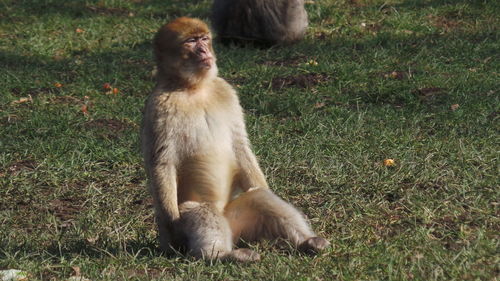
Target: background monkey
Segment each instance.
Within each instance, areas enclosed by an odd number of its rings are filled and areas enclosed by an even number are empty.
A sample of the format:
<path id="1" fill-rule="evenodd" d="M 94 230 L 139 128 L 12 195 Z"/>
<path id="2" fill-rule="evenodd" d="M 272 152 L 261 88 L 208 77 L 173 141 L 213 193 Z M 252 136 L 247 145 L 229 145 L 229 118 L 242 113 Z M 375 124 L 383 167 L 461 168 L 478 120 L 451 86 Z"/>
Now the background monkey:
<path id="1" fill-rule="evenodd" d="M 254 41 L 260 43 L 271 44 L 277 44 L 290 43 L 301 39 L 304 37 L 308 24 L 308 20 L 307 13 L 304 7 L 304 0 L 214 0 L 212 8 L 212 21 L 214 28 L 220 39 L 224 41 L 229 40 L 239 40 Z"/>
<path id="2" fill-rule="evenodd" d="M 212 259 L 231 259 L 241 261 L 254 261 L 261 257 L 250 249 L 233 249 L 233 243 L 241 239 L 252 241 L 264 238 L 268 239 L 283 238 L 290 241 L 301 250 L 312 252 L 320 251 L 329 245 L 329 241 L 316 236 L 301 213 L 271 192 L 249 144 L 242 111 L 236 92 L 227 82 L 217 76 L 216 60 L 212 46 L 212 37 L 205 23 L 199 20 L 181 17 L 161 27 L 154 39 L 154 52 L 158 66 L 157 84 L 146 102 L 141 135 L 142 147 L 150 190 L 153 197 L 161 247 L 167 251 L 172 248 L 183 248 L 196 257 Z"/>

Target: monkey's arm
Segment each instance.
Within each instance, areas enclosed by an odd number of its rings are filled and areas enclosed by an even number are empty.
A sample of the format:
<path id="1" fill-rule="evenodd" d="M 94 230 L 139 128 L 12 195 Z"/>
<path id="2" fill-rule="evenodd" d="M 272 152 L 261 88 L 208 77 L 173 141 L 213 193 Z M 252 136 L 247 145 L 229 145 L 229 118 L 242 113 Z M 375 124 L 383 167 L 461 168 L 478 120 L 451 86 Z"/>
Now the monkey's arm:
<path id="1" fill-rule="evenodd" d="M 165 163 L 161 164 L 153 165 L 151 172 L 150 183 L 150 191 L 152 195 L 155 208 L 156 217 L 156 221 L 158 228 L 159 239 L 161 248 L 167 253 L 172 253 L 172 249 L 176 249 L 182 245 L 183 238 L 182 234 L 178 232 L 178 228 L 176 224 L 179 220 L 180 215 L 178 206 L 177 205 L 177 193 L 176 170 L 174 165 Z"/>
<path id="2" fill-rule="evenodd" d="M 179 214 L 177 198 L 177 193 L 176 170 L 174 165 L 166 163 L 153 164 L 151 175 L 151 192 L 155 201 L 157 212 L 160 212 L 161 217 L 165 218 L 165 223 L 170 224 L 179 218 Z"/>
<path id="3" fill-rule="evenodd" d="M 143 147 L 147 171 L 150 183 L 150 188 L 158 214 L 161 218 L 165 219 L 165 223 L 171 224 L 175 220 L 179 218 L 179 214 L 177 198 L 177 175 L 176 162 L 175 143 L 171 141 L 168 132 L 158 130 L 157 127 L 167 127 L 163 124 L 155 124 L 151 126 L 146 126 L 143 135 Z"/>
<path id="4" fill-rule="evenodd" d="M 148 146 L 144 149 L 145 155 L 146 168 L 149 180 L 149 186 L 150 192 L 153 198 L 153 203 L 155 208 L 156 220 L 158 227 L 160 244 L 162 249 L 168 253 L 179 246 L 181 239 L 179 235 L 176 231 L 176 222 L 180 217 L 178 205 L 177 192 L 177 173 L 175 165 L 172 159 L 168 158 L 166 153 L 167 149 L 153 145 L 147 146 L 149 138 L 143 136 L 143 147 Z"/>
<path id="5" fill-rule="evenodd" d="M 247 191 L 249 189 L 253 187 L 268 188 L 268 184 L 255 156 L 250 147 L 250 143 L 247 136 L 245 125 L 242 119 L 235 127 L 233 131 L 233 143 L 237 160 L 241 170 L 239 175 L 241 187 L 243 191 Z"/>
<path id="6" fill-rule="evenodd" d="M 160 230 L 160 235 L 164 245 L 170 244 L 170 239 L 172 235 L 173 224 L 179 218 L 179 214 L 177 198 L 177 180 L 175 143 L 168 141 L 170 136 L 170 131 L 166 130 L 167 124 L 158 121 L 158 119 L 154 105 L 158 102 L 154 100 L 149 103 L 145 114 L 141 136 L 142 149 L 144 157 L 146 171 L 148 176 L 150 192 L 153 198 L 157 220 Z"/>

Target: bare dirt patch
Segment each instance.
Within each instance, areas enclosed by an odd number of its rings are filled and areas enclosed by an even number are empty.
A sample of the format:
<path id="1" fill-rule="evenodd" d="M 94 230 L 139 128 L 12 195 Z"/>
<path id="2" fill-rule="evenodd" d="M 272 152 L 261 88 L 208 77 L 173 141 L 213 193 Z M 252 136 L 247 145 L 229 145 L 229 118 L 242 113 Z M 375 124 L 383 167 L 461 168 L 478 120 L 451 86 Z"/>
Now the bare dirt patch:
<path id="1" fill-rule="evenodd" d="M 121 121 L 114 119 L 96 119 L 85 123 L 85 127 L 87 128 L 94 129 L 105 129 L 113 131 L 118 132 L 122 131 L 130 127 L 129 125 Z"/>
<path id="2" fill-rule="evenodd" d="M 438 104 L 443 102 L 446 101 L 448 95 L 447 94 L 447 89 L 438 87 L 427 87 L 425 88 L 421 88 L 413 91 L 412 93 L 417 96 L 420 100 L 421 102 L 429 104 Z"/>
<path id="3" fill-rule="evenodd" d="M 83 207 L 81 201 L 75 198 L 67 197 L 65 198 L 50 200 L 49 205 L 49 211 L 55 216 L 62 221 L 61 227 L 69 226 L 70 222 L 74 220 L 82 210 Z"/>
<path id="4" fill-rule="evenodd" d="M 380 76 L 391 79 L 402 80 L 408 77 L 408 73 L 401 71 L 390 71 L 388 72 L 384 72 L 380 73 Z"/>
<path id="5" fill-rule="evenodd" d="M 376 33 L 382 29 L 382 24 L 380 23 L 362 23 L 361 25 L 363 29 L 364 30 L 368 32 Z"/>
<path id="6" fill-rule="evenodd" d="M 35 97 L 42 94 L 48 94 L 55 93 L 61 91 L 57 88 L 47 87 L 31 88 L 23 90 L 23 89 L 17 87 L 10 89 L 11 93 L 15 96 L 28 96 Z"/>
<path id="7" fill-rule="evenodd" d="M 92 120 L 85 123 L 84 126 L 85 129 L 95 131 L 98 137 L 109 138 L 117 138 L 121 136 L 124 131 L 133 127 L 134 124 L 114 119 L 95 119 L 97 120 Z"/>
<path id="8" fill-rule="evenodd" d="M 141 270 L 137 269 L 128 269 L 124 270 L 125 275 L 129 278 L 133 279 L 136 278 L 141 279 L 147 277 L 153 279 L 159 278 L 162 274 L 162 270 L 154 268 L 146 268 Z"/>
<path id="9" fill-rule="evenodd" d="M 293 76 L 279 77 L 273 78 L 271 82 L 271 86 L 273 90 L 280 90 L 283 88 L 292 87 L 305 88 L 309 88 L 325 82 L 331 79 L 328 74 L 322 73 L 309 73 L 307 74 L 302 74 Z"/>
<path id="10" fill-rule="evenodd" d="M 31 171 L 35 169 L 37 165 L 35 161 L 27 159 L 28 160 L 21 160 L 10 164 L 5 170 L 7 174 L 12 175 L 17 175 L 23 171 Z"/>
<path id="11" fill-rule="evenodd" d="M 373 242 L 379 239 L 391 239 L 396 236 L 400 235 L 415 227 L 412 222 L 414 220 L 414 216 L 403 207 L 402 207 L 397 203 L 393 203 L 388 210 L 380 210 L 381 216 L 371 217 L 365 220 L 366 225 L 369 226 L 372 232 L 375 236 L 376 240 L 370 242 Z"/>
<path id="12" fill-rule="evenodd" d="M 284 66 L 288 67 L 297 66 L 307 61 L 307 57 L 304 55 L 298 55 L 300 56 L 296 56 L 289 58 L 285 59 L 269 60 L 263 61 L 259 64 L 270 66 L 278 66 L 282 67 Z"/>
<path id="13" fill-rule="evenodd" d="M 318 40 L 325 40 L 331 37 L 332 36 L 332 32 L 323 31 L 319 31 L 314 33 L 314 37 Z"/>
<path id="14" fill-rule="evenodd" d="M 136 206 L 140 206 L 144 208 L 149 209 L 153 207 L 153 201 L 151 197 L 146 197 L 148 198 L 138 199 L 132 202 L 132 204 Z"/>
<path id="15" fill-rule="evenodd" d="M 21 119 L 18 115 L 12 114 L 10 114 L 1 118 L 0 119 L 0 125 L 6 125 L 10 124 L 15 123 L 21 120 Z"/>
<path id="16" fill-rule="evenodd" d="M 349 5 L 356 7 L 362 7 L 366 6 L 366 5 L 365 1 L 361 0 L 350 0 L 348 1 Z"/>
<path id="17" fill-rule="evenodd" d="M 232 78 L 225 78 L 229 83 L 235 86 L 238 86 L 246 83 L 247 79 L 248 78 L 242 77 L 234 77 Z"/>
<path id="18" fill-rule="evenodd" d="M 123 8 L 110 7 L 98 6 L 88 6 L 87 8 L 90 12 L 101 15 L 120 16 L 129 16 L 131 12 L 127 9 Z"/>
<path id="19" fill-rule="evenodd" d="M 72 96 L 68 96 L 67 95 L 63 96 L 57 96 L 50 99 L 50 102 L 56 104 L 79 104 L 83 103 L 83 100 Z"/>
<path id="20" fill-rule="evenodd" d="M 447 32 L 454 30 L 460 27 L 463 23 L 459 22 L 461 21 L 452 20 L 442 16 L 431 15 L 427 16 L 427 17 L 431 24 L 432 25 L 438 28 Z"/>

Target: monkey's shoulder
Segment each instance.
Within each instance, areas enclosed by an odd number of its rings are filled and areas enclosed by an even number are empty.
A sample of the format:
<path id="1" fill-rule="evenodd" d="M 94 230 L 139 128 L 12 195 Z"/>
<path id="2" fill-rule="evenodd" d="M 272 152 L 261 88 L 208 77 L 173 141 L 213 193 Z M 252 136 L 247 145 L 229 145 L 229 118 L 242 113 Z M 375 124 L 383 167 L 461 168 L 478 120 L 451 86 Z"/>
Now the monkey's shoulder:
<path id="1" fill-rule="evenodd" d="M 235 90 L 232 86 L 223 79 L 215 76 L 214 78 L 204 83 L 203 87 L 193 91 L 182 90 L 170 91 L 159 88 L 154 90 L 147 99 L 144 114 L 146 116 L 151 115 L 151 117 L 156 116 L 176 115 L 181 116 L 195 116 L 207 112 L 216 111 L 218 112 L 223 111 L 236 112 L 240 111 L 239 99 Z"/>
<path id="2" fill-rule="evenodd" d="M 212 79 L 212 83 L 218 87 L 225 88 L 228 90 L 234 91 L 233 87 L 224 79 L 222 77 L 218 77 L 218 76 Z"/>
<path id="3" fill-rule="evenodd" d="M 236 90 L 230 85 L 227 81 L 220 77 L 217 77 L 212 80 L 212 88 L 214 92 L 214 93 L 223 98 L 233 101 L 237 100 L 238 98 Z"/>

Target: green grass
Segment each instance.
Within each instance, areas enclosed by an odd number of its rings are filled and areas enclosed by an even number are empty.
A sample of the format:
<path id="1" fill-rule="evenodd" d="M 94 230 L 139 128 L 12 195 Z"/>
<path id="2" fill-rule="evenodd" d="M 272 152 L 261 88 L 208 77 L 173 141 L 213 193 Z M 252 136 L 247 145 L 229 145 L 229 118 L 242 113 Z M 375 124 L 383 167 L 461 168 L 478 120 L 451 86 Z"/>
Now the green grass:
<path id="1" fill-rule="evenodd" d="M 311 220 L 315 231 L 331 240 L 333 247 L 319 257 L 308 257 L 270 241 L 251 245 L 263 255 L 262 262 L 246 265 L 217 263 L 212 265 L 180 256 L 166 258 L 158 250 L 152 210 L 141 161 L 138 134 L 144 100 L 154 85 L 150 38 L 161 24 L 182 14 L 208 19 L 210 1 L 110 0 L 99 1 L 27 0 L 0 0 L 0 199 L 0 269 L 19 269 L 29 272 L 32 280 L 65 280 L 79 268 L 82 275 L 93 280 L 495 280 L 500 275 L 499 240 L 500 226 L 499 193 L 499 98 L 500 78 L 499 3 L 485 0 L 372 0 L 317 0 L 306 5 L 311 23 L 305 40 L 292 46 L 263 49 L 215 45 L 221 75 L 238 88 L 254 150 L 275 192 L 304 211 Z M 119 89 L 118 95 L 108 94 L 102 89 L 105 82 Z M 382 166 L 383 159 L 395 158 L 395 167 Z M 86 104 L 88 115 L 81 111 Z"/>

